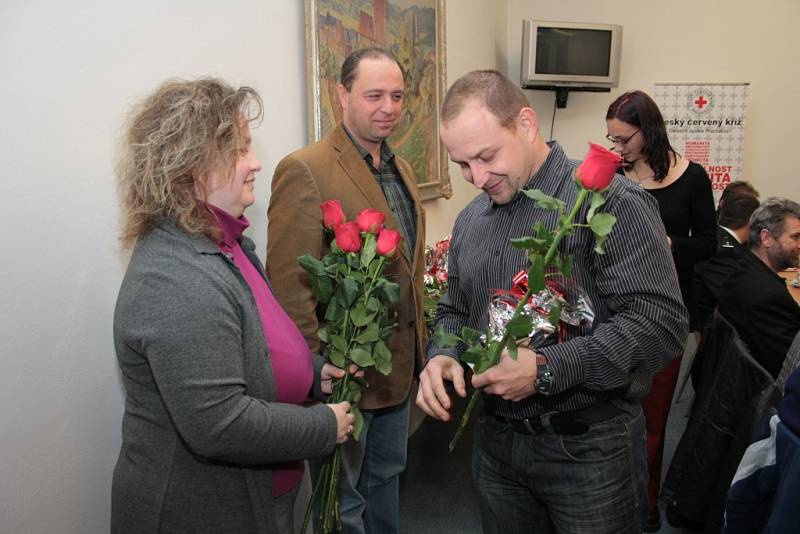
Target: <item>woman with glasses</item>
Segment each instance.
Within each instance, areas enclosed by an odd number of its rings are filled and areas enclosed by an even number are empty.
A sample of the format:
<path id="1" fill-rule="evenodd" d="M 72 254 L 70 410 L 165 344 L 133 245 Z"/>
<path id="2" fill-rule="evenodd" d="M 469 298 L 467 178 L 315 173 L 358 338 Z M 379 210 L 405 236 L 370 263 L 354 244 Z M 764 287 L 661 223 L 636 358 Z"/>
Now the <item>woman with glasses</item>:
<path id="1" fill-rule="evenodd" d="M 620 96 L 609 106 L 606 117 L 607 127 L 607 139 L 613 143 L 613 147 L 624 159 L 624 173 L 634 183 L 645 189 L 656 198 L 678 275 L 681 294 L 689 312 L 691 329 L 697 330 L 692 293 L 694 264 L 712 256 L 716 249 L 716 218 L 711 183 L 703 167 L 682 157 L 670 144 L 662 115 L 654 101 L 642 91 L 631 91 Z M 657 502 L 660 478 L 665 426 L 682 359 L 678 356 L 663 370 L 654 376 L 650 394 L 642 400 L 647 426 L 647 451 L 648 455 L 650 512 L 644 531 L 655 532 L 660 528 L 660 517 Z"/>

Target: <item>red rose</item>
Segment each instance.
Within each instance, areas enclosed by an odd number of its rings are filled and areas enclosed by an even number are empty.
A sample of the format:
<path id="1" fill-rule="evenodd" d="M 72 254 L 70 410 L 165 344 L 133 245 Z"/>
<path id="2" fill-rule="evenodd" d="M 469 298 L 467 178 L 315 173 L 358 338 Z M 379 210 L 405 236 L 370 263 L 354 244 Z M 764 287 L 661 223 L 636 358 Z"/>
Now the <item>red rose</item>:
<path id="1" fill-rule="evenodd" d="M 345 222 L 345 215 L 339 200 L 329 200 L 322 203 L 320 206 L 323 212 L 323 226 L 329 230 L 333 229 L 337 226 Z"/>
<path id="2" fill-rule="evenodd" d="M 359 252 L 362 246 L 359 228 L 357 222 L 345 222 L 334 227 L 335 241 L 338 247 L 345 252 Z"/>
<path id="3" fill-rule="evenodd" d="M 382 226 L 385 220 L 385 215 L 380 211 L 370 208 L 368 208 L 361 211 L 357 216 L 356 221 L 361 232 L 368 233 L 374 233 Z"/>
<path id="4" fill-rule="evenodd" d="M 581 185 L 588 190 L 597 191 L 603 191 L 609 186 L 617 169 L 622 165 L 622 159 L 618 154 L 614 153 L 599 145 L 589 142 L 590 148 L 581 164 L 576 171 L 576 175 Z"/>
<path id="5" fill-rule="evenodd" d="M 398 246 L 403 239 L 399 232 L 385 228 L 379 233 L 376 245 L 378 254 L 387 257 L 392 257 L 396 254 Z"/>

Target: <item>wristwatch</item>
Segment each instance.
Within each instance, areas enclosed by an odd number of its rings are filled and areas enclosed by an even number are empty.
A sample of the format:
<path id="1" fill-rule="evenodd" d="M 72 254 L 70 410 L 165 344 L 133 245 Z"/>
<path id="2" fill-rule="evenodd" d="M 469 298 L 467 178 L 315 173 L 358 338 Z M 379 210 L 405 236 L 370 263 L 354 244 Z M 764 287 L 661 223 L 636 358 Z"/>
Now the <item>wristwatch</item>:
<path id="1" fill-rule="evenodd" d="M 537 377 L 535 380 L 534 384 L 536 392 L 543 395 L 549 395 L 552 391 L 554 377 L 550 369 L 545 356 L 540 354 L 536 354 L 537 370 Z"/>

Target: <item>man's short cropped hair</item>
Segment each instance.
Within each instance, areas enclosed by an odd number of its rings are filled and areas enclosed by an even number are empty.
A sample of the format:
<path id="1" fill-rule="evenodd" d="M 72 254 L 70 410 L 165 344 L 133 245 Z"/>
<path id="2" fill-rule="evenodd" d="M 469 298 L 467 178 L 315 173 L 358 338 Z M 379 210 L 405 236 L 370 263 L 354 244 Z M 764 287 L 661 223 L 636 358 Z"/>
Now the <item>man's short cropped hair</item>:
<path id="1" fill-rule="evenodd" d="M 724 203 L 721 203 L 718 214 L 718 224 L 725 227 L 733 230 L 737 230 L 745 227 L 749 222 L 750 218 L 753 213 L 759 206 L 758 198 L 748 194 L 733 193 L 727 196 Z"/>
<path id="2" fill-rule="evenodd" d="M 387 58 L 395 62 L 398 66 L 405 79 L 405 74 L 404 70 L 397 58 L 390 50 L 380 47 L 368 47 L 354 51 L 346 58 L 342 64 L 340 74 L 340 83 L 344 86 L 345 90 L 349 92 L 358 74 L 358 66 L 363 59 Z"/>
<path id="3" fill-rule="evenodd" d="M 748 195 L 758 199 L 759 197 L 759 193 L 748 181 L 740 180 L 736 180 L 727 185 L 723 191 L 720 198 L 720 203 L 730 195 Z"/>
<path id="4" fill-rule="evenodd" d="M 523 91 L 515 84 L 500 72 L 495 70 L 475 70 L 461 77 L 449 88 L 445 96 L 441 111 L 441 119 L 445 124 L 457 117 L 469 101 L 477 101 L 484 105 L 499 121 L 504 128 L 511 130 L 516 130 L 516 120 L 521 110 L 530 105 Z"/>

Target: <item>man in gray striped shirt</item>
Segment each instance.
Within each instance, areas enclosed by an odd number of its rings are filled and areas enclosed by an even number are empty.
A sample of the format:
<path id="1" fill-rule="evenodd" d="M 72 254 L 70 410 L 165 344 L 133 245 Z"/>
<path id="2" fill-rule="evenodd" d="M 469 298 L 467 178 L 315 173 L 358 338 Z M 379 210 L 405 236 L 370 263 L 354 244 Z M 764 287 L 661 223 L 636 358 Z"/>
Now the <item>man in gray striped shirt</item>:
<path id="1" fill-rule="evenodd" d="M 644 445 L 645 425 L 638 400 L 649 390 L 650 377 L 683 349 L 689 321 L 679 293 L 677 277 L 655 200 L 617 175 L 606 193 L 605 210 L 618 218 L 603 255 L 595 254 L 592 230 L 582 227 L 562 242 L 561 253 L 574 255 L 574 279 L 592 301 L 596 319 L 592 327 L 567 327 L 564 342 L 536 351 L 521 349 L 516 361 L 504 353 L 498 365 L 472 379 L 472 386 L 484 388 L 484 411 L 478 423 L 472 471 L 478 486 L 483 527 L 486 533 L 547 532 L 640 533 L 647 513 L 647 474 Z M 529 235 L 536 220 L 554 229 L 557 213 L 539 209 L 520 190 L 524 188 L 538 189 L 571 205 L 577 194 L 573 181 L 577 162 L 569 160 L 557 142 L 545 143 L 538 129 L 537 117 L 522 91 L 498 71 L 473 71 L 455 82 L 446 95 L 442 110 L 441 139 L 468 181 L 483 191 L 458 215 L 453 231 L 449 259 L 449 290 L 438 306 L 437 326 L 456 334 L 465 326 L 484 331 L 487 323 L 487 307 L 493 291 L 510 289 L 514 275 L 527 267 L 526 252 L 510 247 L 510 239 Z M 464 372 L 456 350 L 428 345 L 428 362 L 421 375 L 417 404 L 432 417 L 449 421 L 451 403 L 444 385 L 449 380 L 461 397 L 466 395 Z"/>

